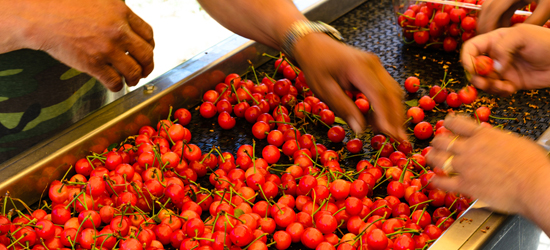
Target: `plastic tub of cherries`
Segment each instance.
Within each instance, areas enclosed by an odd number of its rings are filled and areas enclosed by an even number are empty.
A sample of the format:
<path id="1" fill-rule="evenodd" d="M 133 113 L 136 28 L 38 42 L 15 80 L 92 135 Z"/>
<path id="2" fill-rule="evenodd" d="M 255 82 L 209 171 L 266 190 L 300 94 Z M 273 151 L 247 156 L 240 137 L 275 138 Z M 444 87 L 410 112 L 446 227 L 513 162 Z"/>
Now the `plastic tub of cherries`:
<path id="1" fill-rule="evenodd" d="M 456 51 L 462 43 L 470 39 L 476 35 L 476 30 L 478 15 L 482 5 L 485 0 L 421 0 L 417 1 L 409 0 L 392 0 L 396 15 L 396 23 L 402 30 L 401 37 L 403 42 L 407 44 L 413 44 L 429 48 L 443 49 L 448 52 Z M 511 24 L 523 23 L 525 20 L 536 7 L 536 3 L 534 2 L 515 12 L 511 20 Z"/>

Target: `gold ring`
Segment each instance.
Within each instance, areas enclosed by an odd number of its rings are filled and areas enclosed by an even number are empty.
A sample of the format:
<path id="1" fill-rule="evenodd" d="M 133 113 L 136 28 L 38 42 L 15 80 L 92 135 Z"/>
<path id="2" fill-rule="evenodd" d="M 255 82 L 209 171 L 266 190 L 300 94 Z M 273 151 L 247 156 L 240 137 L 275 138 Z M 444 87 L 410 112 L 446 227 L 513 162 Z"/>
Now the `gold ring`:
<path id="1" fill-rule="evenodd" d="M 448 145 L 446 149 L 447 152 L 449 152 L 457 139 L 458 139 L 459 136 L 457 136 L 452 140 L 451 141 Z"/>
<path id="2" fill-rule="evenodd" d="M 442 167 L 442 169 L 445 173 L 450 174 L 448 173 L 454 172 L 454 168 L 452 166 L 452 161 L 454 157 L 454 155 L 451 155 L 444 163 Z"/>

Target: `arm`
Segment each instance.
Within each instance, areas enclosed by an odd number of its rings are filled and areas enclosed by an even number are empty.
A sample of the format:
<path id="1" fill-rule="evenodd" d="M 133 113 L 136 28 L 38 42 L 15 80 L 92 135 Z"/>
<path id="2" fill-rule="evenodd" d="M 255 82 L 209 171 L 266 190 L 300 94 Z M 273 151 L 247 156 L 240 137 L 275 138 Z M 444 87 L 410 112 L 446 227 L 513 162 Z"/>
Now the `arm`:
<path id="1" fill-rule="evenodd" d="M 374 126 L 391 136 L 398 139 L 405 139 L 406 135 L 402 125 L 404 121 L 404 108 L 402 104 L 403 92 L 397 83 L 387 72 L 375 55 L 361 51 L 333 40 L 326 35 L 317 33 L 307 35 L 296 42 L 293 52 L 296 60 L 304 72 L 308 84 L 315 94 L 322 99 L 340 116 L 347 121 L 351 128 L 356 132 L 361 132 L 367 127 L 367 121 L 352 100 L 345 94 L 344 90 L 358 90 L 366 95 L 374 110 Z M 231 30 L 241 35 L 265 44 L 279 50 L 285 34 L 295 21 L 306 19 L 290 0 L 233 0 L 217 1 L 199 0 L 202 6 L 220 23 Z"/>
<path id="2" fill-rule="evenodd" d="M 139 79 L 148 75 L 153 69 L 152 52 L 154 44 L 151 27 L 135 14 L 121 0 L 22 0 L 18 1 L 0 0 L 0 48 L 0 53 L 5 53 L 11 51 L 25 48 L 44 51 L 60 61 L 83 72 L 87 73 L 101 81 L 105 86 L 114 91 L 122 89 L 122 76 L 128 85 L 136 85 Z"/>

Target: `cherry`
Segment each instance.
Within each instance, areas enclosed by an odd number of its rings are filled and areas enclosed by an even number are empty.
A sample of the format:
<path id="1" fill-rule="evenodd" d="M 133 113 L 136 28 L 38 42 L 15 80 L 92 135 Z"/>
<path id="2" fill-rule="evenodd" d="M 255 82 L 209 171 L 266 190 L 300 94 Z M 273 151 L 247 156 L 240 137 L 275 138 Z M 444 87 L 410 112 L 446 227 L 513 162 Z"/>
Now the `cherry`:
<path id="1" fill-rule="evenodd" d="M 288 94 L 290 90 L 291 82 L 287 79 L 281 79 L 276 82 L 273 88 L 273 92 L 279 96 L 280 97 L 284 96 Z"/>
<path id="2" fill-rule="evenodd" d="M 408 116 L 412 123 L 416 124 L 424 120 L 425 115 L 423 109 L 422 109 L 418 107 L 411 107 L 407 112 L 407 116 Z"/>
<path id="3" fill-rule="evenodd" d="M 417 138 L 421 140 L 423 140 L 427 139 L 431 137 L 433 133 L 433 129 L 431 124 L 427 122 L 421 122 L 417 124 L 414 129 L 414 133 Z"/>
<path id="4" fill-rule="evenodd" d="M 416 15 L 415 20 L 415 25 L 419 27 L 423 27 L 427 26 L 429 22 L 429 16 L 422 12 L 418 12 Z"/>
<path id="5" fill-rule="evenodd" d="M 334 113 L 331 110 L 327 109 L 323 109 L 319 114 L 321 118 L 321 121 L 326 124 L 330 126 L 331 125 L 335 122 L 335 117 Z"/>
<path id="6" fill-rule="evenodd" d="M 450 13 L 450 18 L 452 22 L 456 23 L 460 23 L 467 15 L 466 11 L 464 9 L 458 8 L 453 8 Z"/>
<path id="7" fill-rule="evenodd" d="M 304 232 L 301 238 L 301 241 L 303 245 L 311 249 L 315 249 L 324 239 L 323 234 L 317 229 L 312 227 L 308 227 Z"/>
<path id="8" fill-rule="evenodd" d="M 461 30 L 458 24 L 456 23 L 454 23 L 449 26 L 448 31 L 449 35 L 451 35 L 453 37 L 459 37 L 461 34 Z"/>
<path id="9" fill-rule="evenodd" d="M 475 112 L 475 118 L 479 120 L 481 122 L 488 122 L 491 112 L 489 108 L 485 106 L 480 106 L 482 107 L 477 108 Z"/>
<path id="10" fill-rule="evenodd" d="M 460 99 L 458 94 L 454 92 L 452 92 L 447 96 L 446 101 L 448 106 L 452 108 L 457 108 L 461 106 L 462 104 L 462 100 Z"/>
<path id="11" fill-rule="evenodd" d="M 493 71 L 493 61 L 490 57 L 482 55 L 481 56 L 477 56 L 474 61 L 474 68 L 477 74 L 482 76 L 486 76 Z"/>
<path id="12" fill-rule="evenodd" d="M 342 142 L 345 137 L 345 130 L 340 126 L 335 126 L 328 130 L 328 137 L 331 142 L 336 143 Z"/>
<path id="13" fill-rule="evenodd" d="M 217 107 L 216 109 L 215 105 L 210 102 L 203 102 L 200 107 L 200 114 L 205 118 L 211 118 L 215 116 L 217 112 Z"/>
<path id="14" fill-rule="evenodd" d="M 258 121 L 253 125 L 252 130 L 253 135 L 258 139 L 264 139 L 267 137 L 266 133 L 270 131 L 270 127 L 269 126 L 266 122 L 262 121 Z"/>
<path id="15" fill-rule="evenodd" d="M 465 42 L 475 36 L 475 30 L 470 30 L 472 31 L 466 31 L 462 33 L 462 42 Z"/>
<path id="16" fill-rule="evenodd" d="M 427 43 L 429 39 L 430 35 L 431 34 L 427 32 L 429 31 L 417 31 L 415 32 L 414 33 L 414 39 L 417 44 L 422 45 Z"/>
<path id="17" fill-rule="evenodd" d="M 235 116 L 239 117 L 241 118 L 245 116 L 246 110 L 251 106 L 246 102 L 242 102 L 234 106 L 234 112 Z"/>
<path id="18" fill-rule="evenodd" d="M 436 104 L 434 100 L 429 96 L 423 96 L 423 97 L 419 99 L 419 107 L 423 109 L 423 110 L 430 111 L 434 108 Z"/>
<path id="19" fill-rule="evenodd" d="M 324 234 L 328 234 L 334 232 L 338 226 L 337 221 L 332 215 L 328 214 L 324 214 L 319 216 L 316 220 L 316 224 L 317 228 L 320 232 Z"/>
<path id="20" fill-rule="evenodd" d="M 420 80 L 416 77 L 412 76 L 408 78 L 407 78 L 404 84 L 405 89 L 410 93 L 415 93 L 419 90 L 420 86 Z"/>
<path id="21" fill-rule="evenodd" d="M 448 36 L 443 41 L 443 47 L 445 51 L 450 52 L 455 51 L 458 45 L 458 43 L 456 39 L 452 37 Z"/>
<path id="22" fill-rule="evenodd" d="M 285 68 L 290 65 L 282 58 L 276 60 L 274 66 L 277 70 L 277 72 L 281 74 L 283 73 Z"/>
<path id="23" fill-rule="evenodd" d="M 208 102 L 215 103 L 215 102 L 218 98 L 220 94 L 217 91 L 213 90 L 207 90 L 203 96 L 203 102 Z"/>
<path id="24" fill-rule="evenodd" d="M 450 21 L 450 17 L 448 13 L 446 12 L 438 12 L 435 14 L 434 21 L 438 27 L 444 27 L 448 25 Z"/>
<path id="25" fill-rule="evenodd" d="M 253 235 L 249 228 L 245 225 L 241 224 L 242 225 L 238 225 L 230 232 L 229 237 L 231 240 L 234 245 L 241 247 L 248 245 L 253 239 Z"/>
<path id="26" fill-rule="evenodd" d="M 237 83 L 241 81 L 241 77 L 237 74 L 233 73 L 226 76 L 225 81 L 226 86 L 231 86 L 229 85 L 233 84 Z"/>
<path id="27" fill-rule="evenodd" d="M 471 104 L 477 97 L 477 91 L 474 86 L 468 85 L 470 86 L 466 86 L 459 91 L 458 94 L 460 100 L 465 104 Z"/>
<path id="28" fill-rule="evenodd" d="M 284 206 L 277 207 L 277 211 L 273 217 L 275 221 L 276 224 L 280 227 L 286 227 L 295 221 L 296 217 L 295 213 L 292 209 L 288 207 L 283 205 Z"/>
<path id="29" fill-rule="evenodd" d="M 396 250 L 400 250 L 415 249 L 415 243 L 411 236 L 408 234 L 403 234 L 396 238 L 393 245 L 393 249 Z"/>
<path id="30" fill-rule="evenodd" d="M 370 104 L 369 104 L 368 100 L 364 99 L 357 99 L 355 102 L 356 105 L 363 114 L 366 115 L 368 112 L 370 108 Z"/>
<path id="31" fill-rule="evenodd" d="M 360 153 L 363 147 L 363 144 L 361 140 L 357 138 L 355 138 L 350 140 L 346 143 L 346 147 L 348 151 L 353 154 L 357 154 Z"/>
<path id="32" fill-rule="evenodd" d="M 349 196 L 351 184 L 347 181 L 340 179 L 334 181 L 330 187 L 330 192 L 332 196 L 333 197 L 337 200 L 342 200 Z"/>
<path id="33" fill-rule="evenodd" d="M 476 28 L 476 20 L 474 17 L 468 16 L 463 19 L 462 18 L 461 26 L 466 32 L 470 31 L 474 31 Z"/>
<path id="34" fill-rule="evenodd" d="M 279 250 L 284 250 L 290 247 L 292 240 L 291 236 L 285 231 L 277 231 L 273 236 L 274 241 L 276 242 L 275 247 Z"/>
<path id="35" fill-rule="evenodd" d="M 184 126 L 188 125 L 190 122 L 192 117 L 190 111 L 184 108 L 179 108 L 181 109 L 176 110 L 174 114 L 174 118 L 178 120 L 178 123 Z"/>

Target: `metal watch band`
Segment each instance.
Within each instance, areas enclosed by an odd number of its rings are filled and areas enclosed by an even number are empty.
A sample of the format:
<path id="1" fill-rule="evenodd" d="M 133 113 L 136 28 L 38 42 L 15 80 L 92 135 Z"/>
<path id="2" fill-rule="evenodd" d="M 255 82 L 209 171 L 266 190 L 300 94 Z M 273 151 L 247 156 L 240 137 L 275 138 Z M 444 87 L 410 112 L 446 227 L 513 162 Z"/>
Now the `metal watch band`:
<path id="1" fill-rule="evenodd" d="M 335 39 L 339 41 L 344 40 L 340 33 L 336 29 L 329 25 L 322 22 L 318 22 L 304 21 L 302 20 L 294 22 L 290 28 L 285 35 L 282 45 L 282 52 L 288 57 L 293 58 L 292 52 L 294 46 L 297 41 L 308 34 L 313 33 L 324 33 Z"/>

